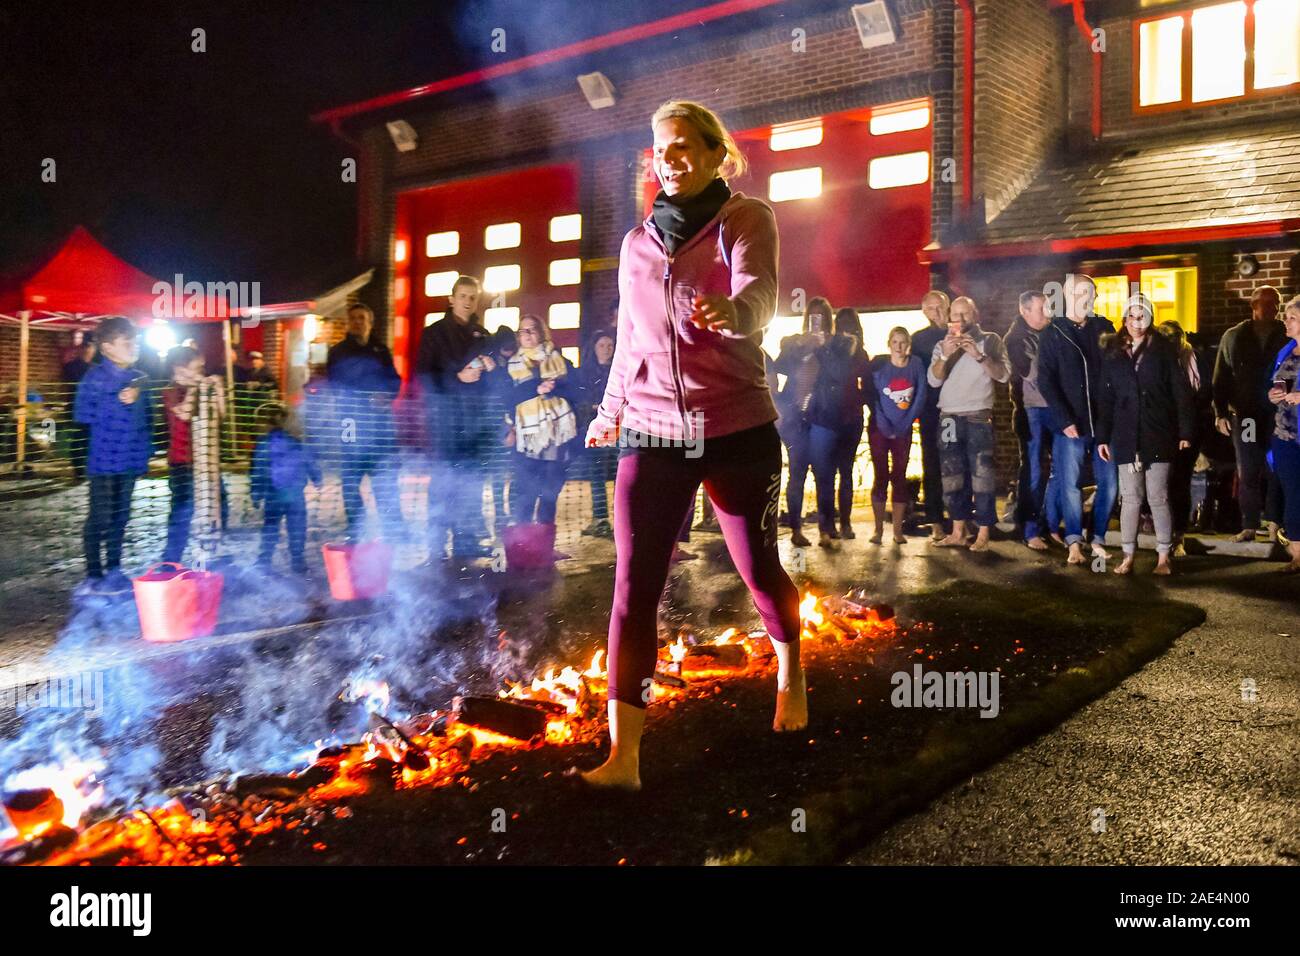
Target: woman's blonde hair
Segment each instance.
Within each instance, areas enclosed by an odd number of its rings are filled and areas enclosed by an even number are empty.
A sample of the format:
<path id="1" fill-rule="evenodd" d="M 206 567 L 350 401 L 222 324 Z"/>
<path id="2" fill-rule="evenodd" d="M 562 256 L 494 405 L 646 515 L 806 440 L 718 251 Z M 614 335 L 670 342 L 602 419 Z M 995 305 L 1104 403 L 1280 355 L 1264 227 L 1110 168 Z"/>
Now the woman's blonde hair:
<path id="1" fill-rule="evenodd" d="M 725 155 L 718 169 L 718 176 L 725 181 L 742 176 L 747 168 L 747 163 L 731 133 L 725 126 L 714 111 L 696 102 L 672 100 L 664 103 L 655 112 L 651 120 L 652 133 L 662 120 L 674 118 L 686 119 L 698 130 L 709 149 L 725 147 Z"/>
<path id="2" fill-rule="evenodd" d="M 1296 295 L 1286 302 L 1282 309 L 1283 313 L 1290 311 L 1295 311 L 1300 313 L 1300 295 Z"/>
<path id="3" fill-rule="evenodd" d="M 538 314 L 530 313 L 526 313 L 519 319 L 519 326 L 522 326 L 524 319 L 530 319 L 536 322 L 539 328 L 541 341 L 545 344 L 554 346 L 551 332 L 547 320 Z"/>

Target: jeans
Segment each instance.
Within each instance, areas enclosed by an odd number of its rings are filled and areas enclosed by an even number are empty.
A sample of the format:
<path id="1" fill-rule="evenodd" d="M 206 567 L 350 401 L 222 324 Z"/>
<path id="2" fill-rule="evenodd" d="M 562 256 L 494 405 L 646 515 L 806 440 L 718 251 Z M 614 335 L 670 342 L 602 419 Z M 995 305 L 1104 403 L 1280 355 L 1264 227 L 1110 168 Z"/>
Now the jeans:
<path id="1" fill-rule="evenodd" d="M 1232 438 L 1237 467 L 1238 493 L 1243 530 L 1257 530 L 1261 523 L 1261 510 L 1264 520 L 1276 521 L 1280 512 L 1278 483 L 1266 460 L 1273 430 L 1274 418 L 1271 412 L 1255 417 L 1255 431 L 1250 442 L 1243 441 L 1242 418 L 1234 415 L 1232 419 Z"/>
<path id="2" fill-rule="evenodd" d="M 677 539 L 702 482 L 713 504 L 727 548 L 771 640 L 787 642 L 800 640 L 799 594 L 779 560 L 777 545 L 777 518 L 781 476 L 780 438 L 771 424 L 706 441 L 701 457 L 685 458 L 678 448 L 620 455 L 615 486 L 615 517 L 616 571 L 608 637 L 608 697 L 643 709 L 658 653 L 657 612 Z"/>
<path id="3" fill-rule="evenodd" d="M 789 469 L 786 496 L 786 504 L 792 529 L 799 530 L 802 525 L 802 510 L 807 473 L 812 465 L 811 450 L 810 427 L 802 423 L 797 423 L 788 430 L 784 436 L 789 463 Z"/>
<path id="4" fill-rule="evenodd" d="M 1065 540 L 1067 544 L 1081 543 L 1083 539 L 1082 528 L 1082 495 L 1079 486 L 1079 478 L 1084 456 L 1090 454 L 1096 487 L 1093 511 L 1093 542 L 1103 544 L 1117 494 L 1118 478 L 1116 464 L 1101 459 L 1093 437 L 1070 438 L 1061 433 L 1054 433 L 1052 448 L 1053 472 L 1057 479 L 1058 499 L 1065 525 Z"/>
<path id="5" fill-rule="evenodd" d="M 112 572 L 120 569 L 125 529 L 130 516 L 131 502 L 137 476 L 133 474 L 91 475 L 89 481 L 89 505 L 83 536 L 88 577 L 101 577 L 105 570 Z M 105 550 L 105 562 L 101 564 L 101 544 Z"/>
<path id="6" fill-rule="evenodd" d="M 980 528 L 991 528 L 996 522 L 996 477 L 994 453 L 994 434 L 990 411 L 968 415 L 945 414 L 941 417 L 940 448 L 944 502 L 950 518 L 954 521 L 974 521 Z"/>
<path id="7" fill-rule="evenodd" d="M 555 523 L 558 497 L 564 486 L 567 461 L 562 459 L 550 460 L 532 458 L 515 452 L 515 467 L 511 487 L 511 517 L 517 522 Z"/>
<path id="8" fill-rule="evenodd" d="M 1056 502 L 1048 500 L 1049 469 L 1044 466 L 1044 454 L 1050 447 L 1051 434 L 1048 408 L 1028 407 L 1016 413 L 1015 424 L 1020 446 L 1020 468 L 1017 488 L 1016 523 L 1021 526 L 1025 540 L 1043 536 L 1045 523 L 1050 531 L 1056 531 L 1057 525 L 1051 518 L 1059 518 Z"/>
<path id="9" fill-rule="evenodd" d="M 1287 537 L 1292 541 L 1300 541 L 1300 444 L 1294 441 L 1286 441 L 1274 436 L 1271 440 L 1274 467 L 1283 501 L 1282 524 Z"/>
<path id="10" fill-rule="evenodd" d="M 816 425 L 810 425 L 808 445 L 816 485 L 820 530 L 835 529 L 837 517 L 836 478 L 840 479 L 838 502 L 838 518 L 847 523 L 851 517 L 853 489 L 852 465 L 862 429 L 860 421 L 856 426 L 848 426 L 834 429 Z"/>
<path id="11" fill-rule="evenodd" d="M 950 523 L 945 519 L 942 474 L 939 439 L 941 434 L 940 417 L 938 413 L 931 415 L 923 413 L 919 418 L 921 442 L 923 476 L 922 483 L 922 495 L 927 518 L 932 525 L 938 523 L 945 531 L 950 530 Z"/>
<path id="12" fill-rule="evenodd" d="M 873 427 L 869 429 L 868 436 L 874 476 L 871 492 L 871 498 L 877 520 L 881 520 L 885 506 L 887 493 L 891 491 L 896 518 L 905 512 L 910 502 L 906 476 L 912 440 L 911 430 L 892 438 L 888 437 Z"/>
<path id="13" fill-rule="evenodd" d="M 385 534 L 393 536 L 401 528 L 401 512 L 395 461 L 390 454 L 373 452 L 345 453 L 341 462 L 341 477 L 342 495 L 349 535 L 358 536 L 365 523 L 366 508 L 360 492 L 361 479 L 368 475 L 379 518 Z"/>
<path id="14" fill-rule="evenodd" d="M 171 464 L 168 480 L 170 495 L 170 505 L 166 543 L 161 559 L 166 562 L 180 562 L 187 544 L 195 508 L 194 503 L 194 481 L 192 464 Z"/>
<path id="15" fill-rule="evenodd" d="M 1151 463 L 1140 471 L 1134 471 L 1131 465 L 1118 465 L 1121 507 L 1121 537 L 1123 553 L 1130 556 L 1136 552 L 1142 505 L 1144 501 L 1150 506 L 1156 535 L 1158 553 L 1168 554 L 1172 546 L 1172 519 L 1168 491 L 1171 463 Z"/>
<path id="16" fill-rule="evenodd" d="M 259 562 L 270 564 L 278 542 L 281 519 L 285 521 L 287 528 L 291 563 L 294 569 L 301 569 L 305 564 L 304 558 L 307 522 L 307 512 L 305 498 L 302 492 L 293 493 L 273 492 L 265 501 Z"/>

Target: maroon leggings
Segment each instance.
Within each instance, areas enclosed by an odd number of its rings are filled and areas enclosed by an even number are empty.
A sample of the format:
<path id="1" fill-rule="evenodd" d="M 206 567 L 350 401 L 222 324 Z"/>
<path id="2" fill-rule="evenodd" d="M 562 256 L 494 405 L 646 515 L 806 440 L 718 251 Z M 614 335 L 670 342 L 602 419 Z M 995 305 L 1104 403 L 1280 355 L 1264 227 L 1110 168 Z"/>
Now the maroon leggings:
<path id="1" fill-rule="evenodd" d="M 768 424 L 719 438 L 703 440 L 700 457 L 686 458 L 684 448 L 626 448 L 620 456 L 616 477 L 614 526 L 617 558 L 614 593 L 608 636 L 609 699 L 645 708 L 658 651 L 657 612 L 678 535 L 701 481 L 712 501 L 727 547 L 770 637 L 783 643 L 800 639 L 799 593 L 779 561 L 777 546 L 777 511 L 781 478 L 781 443 L 774 425 Z"/>
<path id="2" fill-rule="evenodd" d="M 892 485 L 893 503 L 895 507 L 905 507 L 910 504 L 906 473 L 912 442 L 910 426 L 906 432 L 893 438 L 886 437 L 883 433 L 873 428 L 868 431 L 869 446 L 874 470 L 874 478 L 871 497 L 879 512 L 886 500 L 886 493 Z"/>

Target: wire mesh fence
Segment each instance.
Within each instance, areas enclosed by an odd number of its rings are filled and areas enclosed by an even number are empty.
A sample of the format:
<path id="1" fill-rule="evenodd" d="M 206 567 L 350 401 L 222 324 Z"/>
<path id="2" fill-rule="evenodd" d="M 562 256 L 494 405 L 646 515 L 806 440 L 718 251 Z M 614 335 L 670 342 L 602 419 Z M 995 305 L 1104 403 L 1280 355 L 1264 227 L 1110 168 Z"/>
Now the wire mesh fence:
<path id="1" fill-rule="evenodd" d="M 318 375 L 292 403 L 284 403 L 275 388 L 213 383 L 186 389 L 168 381 L 136 381 L 145 411 L 132 419 L 79 423 L 75 383 L 29 384 L 21 462 L 14 405 L 0 410 L 0 586 L 10 594 L 20 590 L 66 597 L 89 572 L 134 574 L 163 559 L 193 565 L 219 558 L 299 570 L 319 565 L 325 542 L 382 538 L 400 546 L 400 560 L 412 564 L 448 557 L 494 558 L 509 523 L 553 522 L 556 549 L 568 555 L 612 554 L 612 495 L 618 450 L 581 447 L 590 409 L 578 409 L 576 437 L 548 457 L 523 454 L 515 429 L 515 408 L 495 392 L 470 403 L 339 389 Z M 871 478 L 865 433 L 852 472 L 855 508 L 865 518 Z M 135 442 L 144 448 L 138 468 L 125 468 L 120 453 Z M 805 522 L 816 509 L 815 483 L 809 473 L 804 491 Z M 709 521 L 703 493 L 687 526 Z M 916 475 L 921 455 L 914 448 L 911 472 Z"/>

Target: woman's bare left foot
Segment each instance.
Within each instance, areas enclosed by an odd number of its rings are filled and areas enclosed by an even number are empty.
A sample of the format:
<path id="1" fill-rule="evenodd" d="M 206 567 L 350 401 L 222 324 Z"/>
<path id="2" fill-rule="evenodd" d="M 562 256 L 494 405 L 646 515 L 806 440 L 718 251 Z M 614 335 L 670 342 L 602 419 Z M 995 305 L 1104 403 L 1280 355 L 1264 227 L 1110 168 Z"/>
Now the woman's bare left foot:
<path id="1" fill-rule="evenodd" d="M 808 724 L 808 712 L 806 690 L 806 678 L 801 668 L 788 682 L 788 686 L 784 690 L 778 680 L 776 713 L 772 728 L 778 732 L 803 730 Z"/>
<path id="2" fill-rule="evenodd" d="M 579 771 L 575 768 L 570 768 L 568 775 L 576 775 L 591 786 L 632 791 L 639 791 L 642 787 L 638 767 L 625 765 L 610 758 L 600 766 L 590 771 Z"/>
<path id="3" fill-rule="evenodd" d="M 980 552 L 987 551 L 990 546 L 990 533 L 988 528 L 981 527 L 974 541 L 969 546 L 969 550 L 976 552 Z"/>

